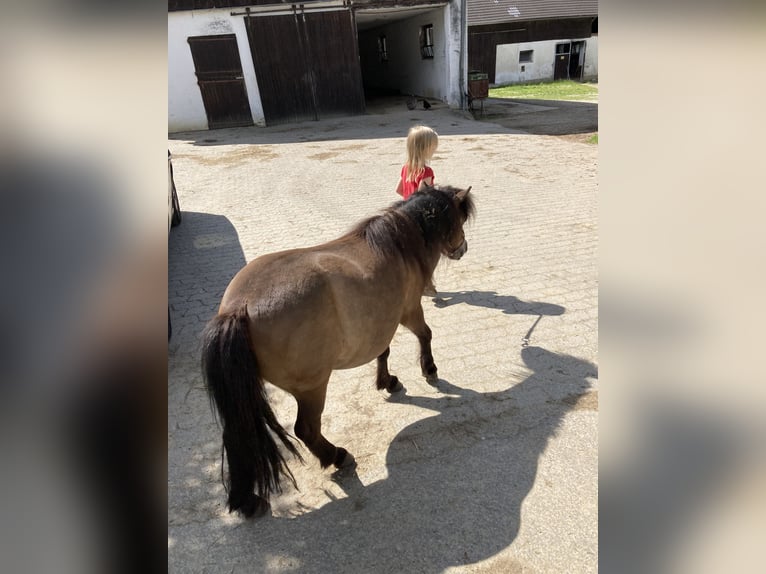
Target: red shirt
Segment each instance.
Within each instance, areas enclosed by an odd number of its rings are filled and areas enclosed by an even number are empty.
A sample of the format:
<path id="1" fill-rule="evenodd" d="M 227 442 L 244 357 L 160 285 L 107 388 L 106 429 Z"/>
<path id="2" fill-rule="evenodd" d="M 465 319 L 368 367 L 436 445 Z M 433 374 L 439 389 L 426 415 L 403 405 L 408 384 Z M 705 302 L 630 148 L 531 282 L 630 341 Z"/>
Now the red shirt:
<path id="1" fill-rule="evenodd" d="M 434 173 L 431 167 L 427 166 L 425 167 L 424 171 L 417 175 L 415 181 L 411 181 L 407 180 L 407 166 L 405 165 L 401 169 L 402 191 L 403 199 L 407 199 L 418 190 L 420 184 L 423 179 L 434 178 Z"/>

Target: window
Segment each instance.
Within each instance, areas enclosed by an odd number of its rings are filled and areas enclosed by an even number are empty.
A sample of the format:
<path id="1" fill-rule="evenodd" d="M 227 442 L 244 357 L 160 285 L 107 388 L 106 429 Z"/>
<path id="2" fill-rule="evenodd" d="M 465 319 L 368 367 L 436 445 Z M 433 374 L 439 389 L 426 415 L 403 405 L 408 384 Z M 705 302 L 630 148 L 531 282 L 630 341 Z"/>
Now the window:
<path id="1" fill-rule="evenodd" d="M 388 61 L 386 36 L 381 34 L 378 38 L 378 49 L 379 59 L 382 63 Z"/>
<path id="2" fill-rule="evenodd" d="M 519 53 L 519 63 L 532 63 L 533 61 L 533 50 L 521 50 Z"/>
<path id="3" fill-rule="evenodd" d="M 431 24 L 421 27 L 420 34 L 420 46 L 422 59 L 433 58 L 433 26 Z"/>

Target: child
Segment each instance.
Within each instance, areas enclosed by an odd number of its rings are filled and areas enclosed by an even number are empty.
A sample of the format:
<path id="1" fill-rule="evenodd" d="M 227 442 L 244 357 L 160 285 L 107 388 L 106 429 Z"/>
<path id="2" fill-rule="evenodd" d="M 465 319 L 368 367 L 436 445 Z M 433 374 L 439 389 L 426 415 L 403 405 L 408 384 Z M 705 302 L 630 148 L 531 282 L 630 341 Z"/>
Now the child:
<path id="1" fill-rule="evenodd" d="M 425 163 L 431 160 L 438 146 L 438 135 L 432 128 L 425 126 L 414 126 L 409 130 L 406 142 L 407 159 L 401 170 L 399 181 L 395 192 L 406 200 L 415 192 L 427 186 L 434 186 L 434 171 Z M 423 295 L 434 297 L 438 294 L 432 281 L 429 281 L 424 290 Z"/>
<path id="2" fill-rule="evenodd" d="M 438 146 L 438 134 L 432 129 L 426 126 L 414 126 L 409 131 L 406 142 L 407 159 L 401 170 L 400 178 L 395 192 L 406 200 L 415 192 L 427 186 L 433 186 L 434 176 L 433 170 L 425 164 L 431 160 Z"/>

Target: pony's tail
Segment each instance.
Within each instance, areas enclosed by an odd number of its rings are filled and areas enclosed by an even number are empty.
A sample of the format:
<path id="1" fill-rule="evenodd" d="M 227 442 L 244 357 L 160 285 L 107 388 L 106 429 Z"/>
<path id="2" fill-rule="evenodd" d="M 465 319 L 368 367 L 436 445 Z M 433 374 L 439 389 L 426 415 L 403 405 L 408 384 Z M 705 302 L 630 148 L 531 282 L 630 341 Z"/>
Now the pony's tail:
<path id="1" fill-rule="evenodd" d="M 228 507 L 230 512 L 238 510 L 247 517 L 266 510 L 270 492 L 281 492 L 280 477 L 285 476 L 296 486 L 295 479 L 288 467 L 275 439 L 275 435 L 287 449 L 300 460 L 302 459 L 290 437 L 278 422 L 268 402 L 256 358 L 252 350 L 247 308 L 244 304 L 239 310 L 217 316 L 208 323 L 203 334 L 202 369 L 210 399 L 215 406 L 223 426 L 223 445 L 229 468 L 229 480 L 223 480 L 228 494 Z"/>

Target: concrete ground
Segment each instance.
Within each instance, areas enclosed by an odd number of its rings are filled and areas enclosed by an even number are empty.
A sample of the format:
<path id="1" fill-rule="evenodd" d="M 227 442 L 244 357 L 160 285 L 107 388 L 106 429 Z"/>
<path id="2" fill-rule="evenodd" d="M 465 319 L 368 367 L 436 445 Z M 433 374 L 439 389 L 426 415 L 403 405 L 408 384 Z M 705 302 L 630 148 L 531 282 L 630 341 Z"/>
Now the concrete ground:
<path id="1" fill-rule="evenodd" d="M 367 115 L 280 126 L 175 134 L 169 139 L 183 219 L 169 236 L 169 303 L 173 327 L 168 366 L 168 572 L 371 573 L 580 573 L 597 571 L 597 429 L 598 411 L 597 146 L 566 136 L 537 135 L 508 118 L 475 120 L 470 114 L 441 107 L 408 111 L 404 103 L 391 100 L 369 108 Z M 246 262 L 264 253 L 327 241 L 397 199 L 394 193 L 409 126 L 425 122 L 440 133 L 440 147 L 432 162 L 437 183 L 473 188 L 479 214 L 465 230 L 470 247 L 463 260 L 441 264 L 434 275 L 440 299 L 423 299 L 426 319 L 433 331 L 433 351 L 441 380 L 437 388 L 429 386 L 419 373 L 417 340 L 401 328 L 391 344 L 390 369 L 404 383 L 405 391 L 391 397 L 374 389 L 374 364 L 332 374 L 323 422 L 326 437 L 356 455 L 357 469 L 343 474 L 322 470 L 304 447 L 305 465 L 290 460 L 300 491 L 290 487 L 272 499 L 272 516 L 249 521 L 227 513 L 221 479 L 221 437 L 200 378 L 198 337 L 206 321 L 214 314 L 227 283 Z M 269 386 L 272 403 L 281 423 L 292 431 L 296 410 L 293 398 Z M 570 123 L 588 108 L 567 107 L 568 113 L 526 108 L 526 115 L 562 113 Z"/>
<path id="2" fill-rule="evenodd" d="M 592 134 L 598 131 L 598 104 L 593 102 L 487 98 L 482 106 L 474 102 L 472 114 L 474 118 L 481 121 L 490 122 L 515 130 L 520 130 L 533 135 L 556 135 L 584 142 Z"/>

